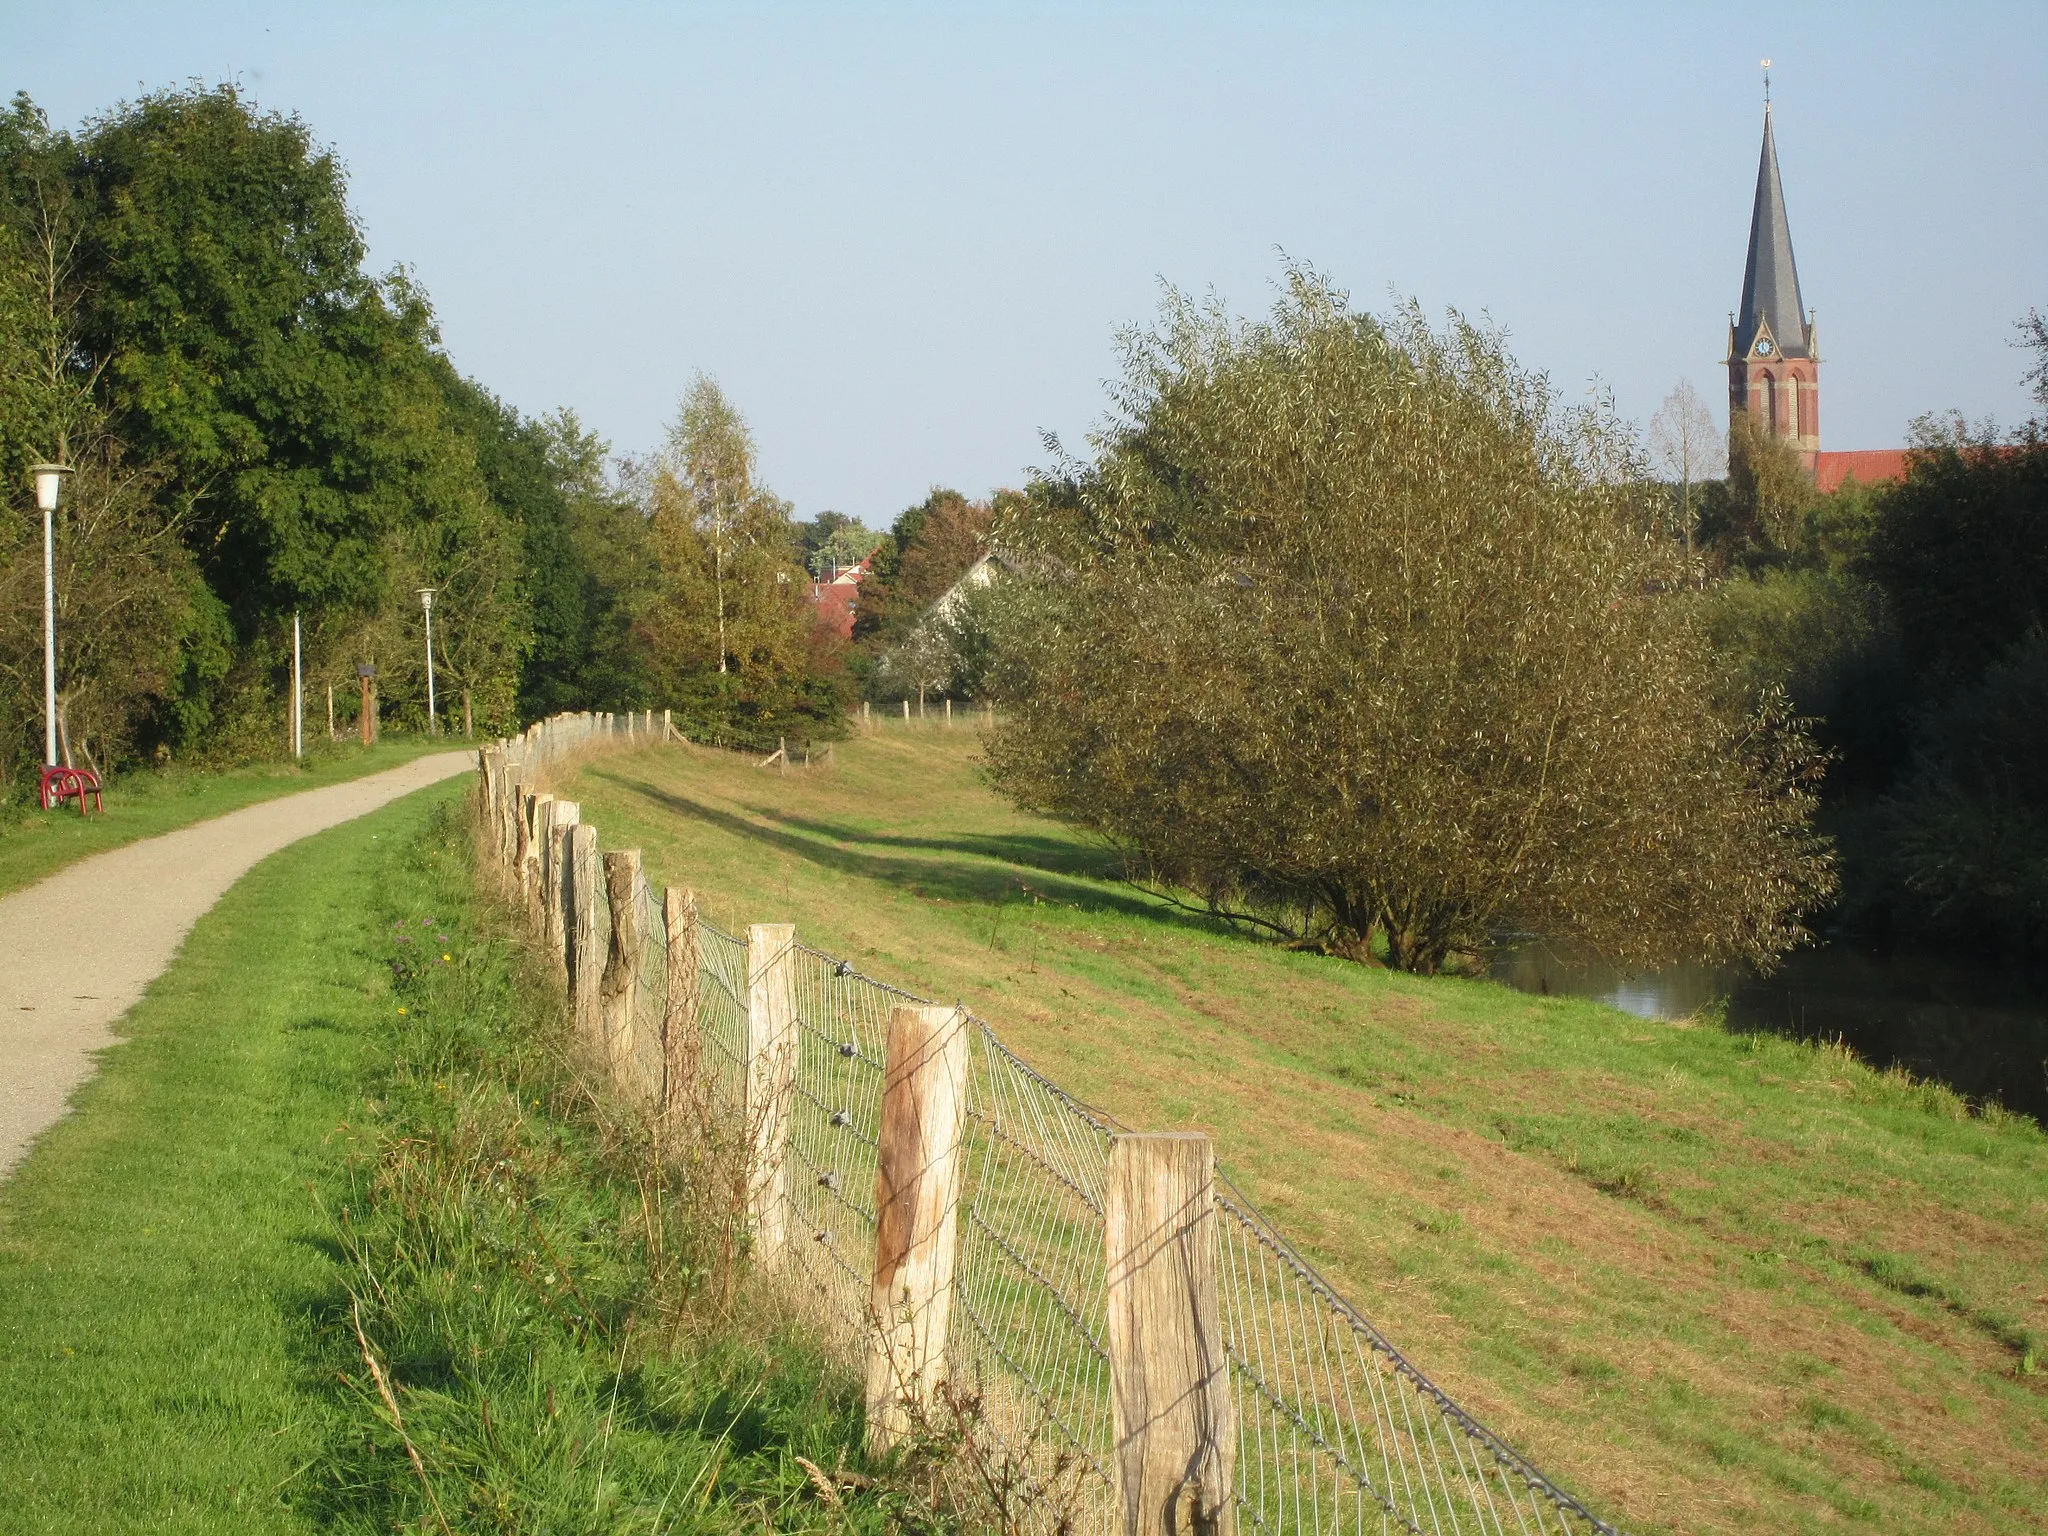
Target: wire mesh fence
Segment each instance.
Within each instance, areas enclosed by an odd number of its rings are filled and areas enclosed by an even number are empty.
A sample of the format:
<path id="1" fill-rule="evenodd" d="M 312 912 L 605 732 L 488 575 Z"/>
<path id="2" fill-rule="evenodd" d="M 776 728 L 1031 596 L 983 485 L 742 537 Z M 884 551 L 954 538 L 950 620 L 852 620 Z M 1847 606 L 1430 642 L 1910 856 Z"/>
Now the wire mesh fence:
<path id="1" fill-rule="evenodd" d="M 1000 1458 L 1016 1497 L 1008 1513 L 1018 1526 L 1051 1531 L 1106 1531 L 1118 1525 L 1105 1217 L 1111 1147 L 1128 1129 L 1063 1090 L 1008 1049 L 985 1020 L 957 1013 L 969 1034 L 945 1370 L 953 1403 Z M 1318 1273 L 1226 1178 L 1214 1181 L 1218 1318 L 1234 1410 L 1233 1504 L 1239 1529 L 1318 1536 L 1614 1533 L 1424 1375 Z M 721 1116 L 732 1142 L 759 1152 L 763 1053 L 786 1052 L 773 1074 L 772 1157 L 782 1215 L 781 1262 L 824 1325 L 852 1345 L 875 1335 L 878 1168 L 891 1010 L 931 1003 L 792 938 L 765 954 L 701 917 L 687 919 L 695 942 L 679 995 L 670 997 L 670 936 L 663 901 L 636 881 L 637 981 L 626 1014 L 629 1046 L 610 1053 L 614 1069 L 667 1108 L 683 1032 L 699 1111 Z M 753 968 L 776 968 L 792 1013 L 782 1045 L 761 1035 Z M 596 952 L 619 964 L 607 901 L 595 902 Z"/>

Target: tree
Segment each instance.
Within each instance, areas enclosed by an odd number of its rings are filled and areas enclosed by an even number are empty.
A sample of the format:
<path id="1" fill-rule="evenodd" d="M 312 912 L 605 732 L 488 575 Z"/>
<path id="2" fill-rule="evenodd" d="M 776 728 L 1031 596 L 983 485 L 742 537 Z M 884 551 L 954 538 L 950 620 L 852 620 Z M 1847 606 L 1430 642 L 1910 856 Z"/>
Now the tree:
<path id="1" fill-rule="evenodd" d="M 1917 423 L 1906 478 L 1877 500 L 1876 522 L 1863 568 L 1886 592 L 1914 668 L 1950 686 L 1968 681 L 2029 632 L 2048 627 L 2048 432 L 2034 422 L 2006 441 L 1989 427 L 1972 433 L 1957 422 L 1925 417 Z"/>
<path id="2" fill-rule="evenodd" d="M 935 487 L 924 501 L 904 510 L 874 553 L 869 576 L 863 581 L 854 633 L 857 641 L 871 641 L 882 647 L 901 643 L 924 612 L 944 594 L 988 548 L 994 512 L 990 502 L 975 502 L 952 488 Z"/>
<path id="3" fill-rule="evenodd" d="M 714 380 L 699 372 L 684 399 L 677 421 L 671 426 L 664 469 L 687 499 L 681 515 L 708 540 L 712 555 L 717 671 L 728 671 L 726 567 L 736 529 L 745 520 L 751 533 L 759 530 L 761 508 L 753 486 L 756 452 L 750 430 Z"/>
<path id="4" fill-rule="evenodd" d="M 874 552 L 883 538 L 849 515 L 828 510 L 797 526 L 800 551 L 813 577 L 822 580 L 830 579 L 837 571 L 856 566 Z"/>
<path id="5" fill-rule="evenodd" d="M 1696 521 L 1693 506 L 1693 488 L 1699 481 L 1719 477 L 1727 471 L 1726 440 L 1705 404 L 1689 380 L 1680 379 L 1650 423 L 1649 446 L 1654 457 L 1679 483 L 1679 525 L 1688 555 L 1693 552 Z"/>
<path id="6" fill-rule="evenodd" d="M 649 485 L 650 538 L 657 582 L 642 625 L 651 649 L 651 674 L 690 717 L 724 731 L 772 730 L 771 722 L 803 714 L 813 727 L 837 715 L 837 698 L 828 678 L 821 677 L 813 633 L 817 628 L 787 503 L 753 480 L 757 453 L 743 418 L 711 380 L 700 374 L 685 399 Z"/>
<path id="7" fill-rule="evenodd" d="M 1270 318 L 1254 324 L 1172 295 L 1157 331 L 1129 336 L 1115 416 L 1091 438 L 1096 456 L 1042 482 L 996 532 L 1001 543 L 1057 558 L 1006 607 L 998 654 L 1009 711 L 988 748 L 994 780 L 1021 803 L 1097 831 L 1122 850 L 1134 872 L 1294 941 L 1427 973 L 1507 927 L 1583 942 L 1625 962 L 1673 956 L 1768 960 L 1804 937 L 1799 917 L 1832 889 L 1832 858 L 1809 826 L 1819 762 L 1777 695 L 1751 707 L 1726 697 L 1711 648 L 1684 604 L 1667 596 L 1675 552 L 1640 533 L 1645 490 L 1628 441 L 1606 412 L 1562 409 L 1546 381 L 1519 368 L 1498 336 L 1457 319 L 1435 332 L 1411 305 L 1382 320 L 1358 312 L 1317 274 L 1295 268 Z"/>

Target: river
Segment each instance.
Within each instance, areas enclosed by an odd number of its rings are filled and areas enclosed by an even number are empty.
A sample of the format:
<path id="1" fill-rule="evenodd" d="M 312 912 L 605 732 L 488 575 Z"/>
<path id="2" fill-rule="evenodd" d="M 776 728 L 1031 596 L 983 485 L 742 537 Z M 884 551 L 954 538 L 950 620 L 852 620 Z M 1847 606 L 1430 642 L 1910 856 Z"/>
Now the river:
<path id="1" fill-rule="evenodd" d="M 1796 952 L 1768 978 L 1744 971 L 1682 966 L 1649 973 L 1626 974 L 1541 943 L 1506 952 L 1495 961 L 1493 975 L 1526 992 L 1595 998 L 1643 1018 L 1687 1017 L 1725 997 L 1727 1027 L 1736 1031 L 1768 1031 L 1804 1039 L 1841 1039 L 1874 1066 L 1901 1065 L 1920 1077 L 1939 1079 L 1973 1100 L 1995 1099 L 2048 1125 L 2048 976 L 1957 963 L 1921 954 L 1883 954 L 1838 942 Z"/>

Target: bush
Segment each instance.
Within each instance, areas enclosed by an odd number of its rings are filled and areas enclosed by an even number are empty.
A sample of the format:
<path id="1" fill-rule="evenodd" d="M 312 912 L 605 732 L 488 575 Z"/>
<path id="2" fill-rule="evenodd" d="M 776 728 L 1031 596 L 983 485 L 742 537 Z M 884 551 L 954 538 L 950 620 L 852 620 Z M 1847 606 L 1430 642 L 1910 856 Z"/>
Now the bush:
<path id="1" fill-rule="evenodd" d="M 997 653 L 1011 709 L 989 750 L 996 781 L 1021 802 L 1099 831 L 1123 850 L 1134 868 L 1308 944 L 1427 972 L 1507 925 L 1572 939 L 1629 962 L 1673 956 L 1770 958 L 1803 937 L 1799 915 L 1833 889 L 1832 856 L 1808 828 L 1819 761 L 1779 691 L 1752 705 L 1727 682 L 1691 606 L 1672 597 L 1676 553 L 1650 536 L 1646 492 L 1626 438 L 1600 409 L 1562 411 L 1546 381 L 1519 368 L 1495 335 L 1462 322 L 1434 332 L 1411 307 L 1383 321 L 1359 313 L 1314 274 L 1296 270 L 1270 321 L 1253 325 L 1172 297 L 1158 333 L 1130 338 L 1120 417 L 1097 435 L 1098 457 L 1042 484 L 997 536 L 1072 570 L 1010 605 Z"/>

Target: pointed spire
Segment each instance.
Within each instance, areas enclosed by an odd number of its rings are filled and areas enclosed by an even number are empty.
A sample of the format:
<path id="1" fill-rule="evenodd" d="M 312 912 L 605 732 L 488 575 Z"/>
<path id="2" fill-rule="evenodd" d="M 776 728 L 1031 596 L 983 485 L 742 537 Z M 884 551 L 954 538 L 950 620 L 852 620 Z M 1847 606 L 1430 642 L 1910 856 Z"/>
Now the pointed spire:
<path id="1" fill-rule="evenodd" d="M 1796 359 L 1812 356 L 1791 242 L 1776 151 L 1770 104 L 1766 101 L 1763 138 L 1741 302 L 1735 326 L 1734 356 L 1748 356 L 1761 328 L 1767 330 L 1780 355 Z"/>

